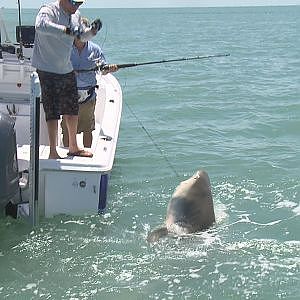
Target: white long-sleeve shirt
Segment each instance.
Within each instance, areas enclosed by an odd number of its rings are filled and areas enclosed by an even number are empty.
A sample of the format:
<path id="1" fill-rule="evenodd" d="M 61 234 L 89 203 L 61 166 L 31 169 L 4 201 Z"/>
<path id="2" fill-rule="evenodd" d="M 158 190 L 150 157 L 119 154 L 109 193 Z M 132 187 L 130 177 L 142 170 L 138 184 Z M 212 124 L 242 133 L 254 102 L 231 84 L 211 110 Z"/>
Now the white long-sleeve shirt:
<path id="1" fill-rule="evenodd" d="M 71 72 L 73 69 L 70 58 L 74 37 L 70 36 L 65 33 L 65 27 L 71 27 L 80 26 L 80 15 L 79 11 L 72 15 L 64 11 L 60 6 L 58 0 L 56 2 L 42 6 L 39 11 L 36 20 L 35 26 L 36 30 L 32 62 L 32 66 L 40 70 L 53 73 L 64 74 Z"/>

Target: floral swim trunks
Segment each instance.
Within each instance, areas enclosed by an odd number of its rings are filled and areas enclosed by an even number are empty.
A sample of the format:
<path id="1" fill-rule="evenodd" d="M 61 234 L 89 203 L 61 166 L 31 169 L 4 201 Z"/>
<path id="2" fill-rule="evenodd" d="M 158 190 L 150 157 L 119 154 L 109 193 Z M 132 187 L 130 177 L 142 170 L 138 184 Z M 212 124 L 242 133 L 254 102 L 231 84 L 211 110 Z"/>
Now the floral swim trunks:
<path id="1" fill-rule="evenodd" d="M 61 115 L 78 115 L 79 108 L 78 101 L 78 95 L 76 79 L 74 71 L 66 74 L 59 74 L 53 73 L 37 70 L 39 77 L 40 82 L 41 90 L 42 101 L 46 117 L 46 121 L 51 120 L 59 120 Z"/>

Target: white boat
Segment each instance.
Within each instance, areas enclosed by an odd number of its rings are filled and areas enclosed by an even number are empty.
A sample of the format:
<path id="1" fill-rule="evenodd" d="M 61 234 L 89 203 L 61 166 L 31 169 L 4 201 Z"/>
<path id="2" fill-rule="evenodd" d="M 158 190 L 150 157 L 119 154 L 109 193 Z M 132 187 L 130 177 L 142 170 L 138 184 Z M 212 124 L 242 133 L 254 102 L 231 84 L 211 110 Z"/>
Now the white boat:
<path id="1" fill-rule="evenodd" d="M 59 214 L 79 215 L 100 213 L 105 209 L 107 200 L 107 191 L 109 175 L 112 169 L 115 155 L 122 109 L 122 91 L 116 78 L 110 74 L 103 76 L 101 74 L 97 75 L 98 86 L 95 114 L 96 128 L 93 133 L 93 142 L 90 150 L 93 154 L 93 158 L 76 157 L 67 157 L 68 148 L 63 147 L 61 131 L 58 132 L 57 141 L 57 152 L 65 159 L 48 159 L 49 154 L 48 135 L 42 106 L 39 102 L 40 92 L 38 77 L 29 63 L 32 52 L 32 38 L 28 37 L 28 41 L 23 41 L 23 52 L 25 59 L 19 58 L 20 44 L 10 45 L 3 43 L 0 52 L 0 132 L 7 132 L 6 127 L 1 131 L 1 126 L 10 126 L 8 116 L 15 121 L 14 127 L 16 134 L 17 167 L 11 159 L 0 157 L 0 165 L 7 169 L 11 168 L 11 173 L 17 169 L 16 175 L 11 179 L 7 178 L 7 174 L 0 173 L 0 210 L 9 202 L 27 204 L 28 205 L 18 205 L 19 212 L 29 207 L 29 215 L 36 215 L 48 217 Z M 14 153 L 14 148 L 8 145 L 13 144 L 12 137 L 0 136 L 1 141 L 9 140 L 1 146 L 0 154 L 9 151 Z M 34 153 L 34 131 L 38 126 L 40 131 L 39 138 L 39 154 Z M 40 108 L 40 124 L 34 122 L 34 113 L 32 107 L 38 101 Z M 31 35 L 34 27 L 27 26 L 22 33 L 23 39 Z M 33 163 L 34 155 L 38 158 L 38 171 L 34 170 Z M 16 185 L 16 176 L 18 176 L 18 188 L 10 188 L 8 184 Z M 82 135 L 77 135 L 78 143 L 82 147 Z M 34 195 L 33 191 L 38 182 L 38 192 Z M 29 185 L 27 179 L 33 178 L 38 173 L 37 179 L 29 180 Z M 9 53 L 14 49 L 17 53 Z M 34 207 L 39 211 L 34 212 Z"/>

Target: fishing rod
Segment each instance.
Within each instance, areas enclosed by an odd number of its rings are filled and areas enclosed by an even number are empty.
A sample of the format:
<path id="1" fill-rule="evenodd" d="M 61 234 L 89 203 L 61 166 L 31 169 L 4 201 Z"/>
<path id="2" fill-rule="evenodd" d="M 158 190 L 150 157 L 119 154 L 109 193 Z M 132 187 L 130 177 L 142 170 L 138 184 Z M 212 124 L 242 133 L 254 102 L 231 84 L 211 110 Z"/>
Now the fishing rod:
<path id="1" fill-rule="evenodd" d="M 21 13 L 21 9 L 20 0 L 18 0 L 18 14 L 19 30 L 19 41 L 20 47 L 18 56 L 21 60 L 22 59 L 24 58 L 23 53 L 23 47 L 22 34 L 22 30 Z"/>
<path id="2" fill-rule="evenodd" d="M 195 60 L 208 59 L 213 58 L 230 56 L 230 54 L 217 54 L 215 55 L 198 56 L 190 57 L 186 57 L 173 59 L 154 61 L 135 63 L 117 64 L 118 69 L 134 67 L 145 65 L 158 64 L 173 62 L 186 61 Z M 96 71 L 101 70 L 99 71 L 104 71 L 109 69 L 109 65 L 103 64 L 105 65 L 98 65 L 94 68 L 90 69 L 84 69 L 74 70 L 77 72 L 85 72 Z"/>

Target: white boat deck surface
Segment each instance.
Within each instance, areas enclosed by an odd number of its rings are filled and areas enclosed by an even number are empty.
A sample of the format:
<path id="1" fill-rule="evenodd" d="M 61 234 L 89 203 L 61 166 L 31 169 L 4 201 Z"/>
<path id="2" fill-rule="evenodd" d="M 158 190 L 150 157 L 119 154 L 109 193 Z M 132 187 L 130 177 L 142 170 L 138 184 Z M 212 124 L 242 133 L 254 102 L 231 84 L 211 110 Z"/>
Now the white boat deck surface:
<path id="1" fill-rule="evenodd" d="M 49 155 L 49 146 L 44 145 L 40 145 L 39 149 L 40 163 L 40 169 L 51 170 L 63 170 L 90 171 L 94 171 L 103 173 L 108 172 L 111 168 L 110 160 L 114 145 L 116 141 L 107 141 L 103 139 L 98 135 L 96 143 L 94 143 L 95 147 L 89 148 L 84 148 L 94 153 L 92 158 L 81 157 L 75 156 L 67 156 L 68 148 L 62 147 L 57 147 L 58 154 L 64 159 L 48 159 Z M 17 152 L 18 160 L 27 161 L 29 162 L 30 154 L 30 145 L 23 145 L 18 147 Z M 99 124 L 97 129 L 95 133 L 99 133 Z"/>

